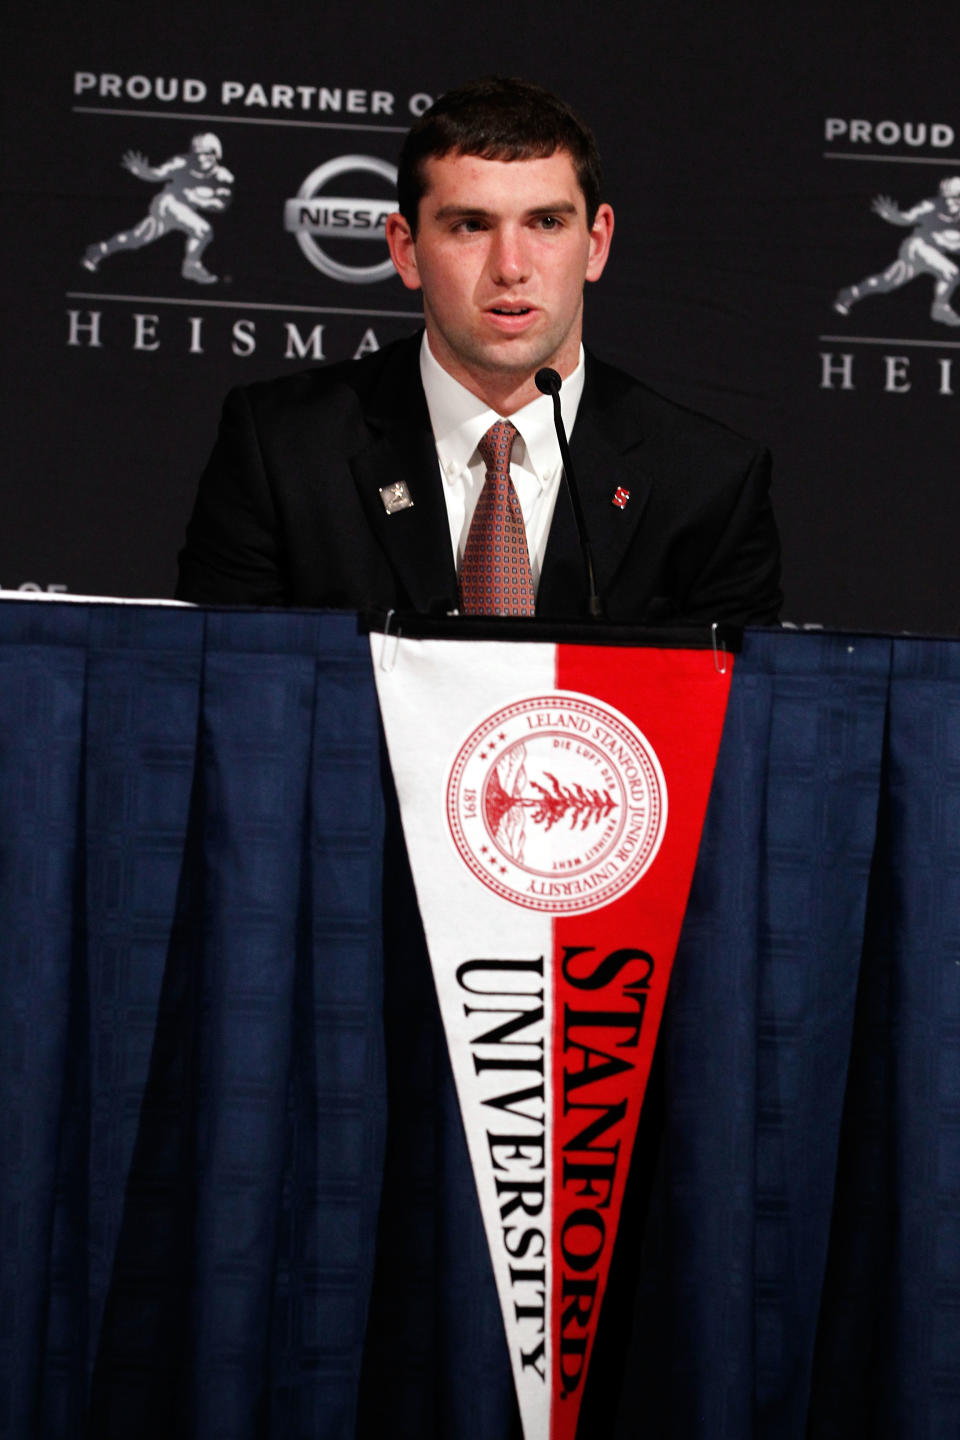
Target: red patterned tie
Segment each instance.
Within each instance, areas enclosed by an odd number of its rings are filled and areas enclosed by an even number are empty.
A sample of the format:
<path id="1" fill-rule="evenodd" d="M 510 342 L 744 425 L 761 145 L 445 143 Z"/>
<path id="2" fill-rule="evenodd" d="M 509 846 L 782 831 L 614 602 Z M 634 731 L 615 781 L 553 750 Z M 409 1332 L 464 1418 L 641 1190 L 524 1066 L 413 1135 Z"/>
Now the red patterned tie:
<path id="1" fill-rule="evenodd" d="M 521 508 L 509 472 L 511 450 L 518 432 L 511 422 L 502 420 L 495 423 L 479 441 L 478 450 L 486 466 L 485 484 L 478 500 L 467 538 L 460 575 L 461 609 L 464 614 L 504 616 L 533 616 L 536 608 L 526 535 Z"/>

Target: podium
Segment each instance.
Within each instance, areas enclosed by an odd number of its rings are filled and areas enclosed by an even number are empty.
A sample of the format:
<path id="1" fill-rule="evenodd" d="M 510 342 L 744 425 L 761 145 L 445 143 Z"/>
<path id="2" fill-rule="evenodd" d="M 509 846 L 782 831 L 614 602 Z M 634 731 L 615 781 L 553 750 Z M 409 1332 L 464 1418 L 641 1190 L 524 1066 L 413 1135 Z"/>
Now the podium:
<path id="1" fill-rule="evenodd" d="M 0 1429 L 9 1436 L 416 1437 L 498 1440 L 517 1425 L 503 1332 L 379 730 L 368 642 L 349 615 L 0 602 L 0 1162 L 3 1304 L 0 1308 Z M 748 630 L 736 664 L 716 775 L 660 1043 L 659 1078 L 624 1219 L 580 1427 L 585 1436 L 947 1435 L 960 1427 L 960 655 L 957 641 Z"/>

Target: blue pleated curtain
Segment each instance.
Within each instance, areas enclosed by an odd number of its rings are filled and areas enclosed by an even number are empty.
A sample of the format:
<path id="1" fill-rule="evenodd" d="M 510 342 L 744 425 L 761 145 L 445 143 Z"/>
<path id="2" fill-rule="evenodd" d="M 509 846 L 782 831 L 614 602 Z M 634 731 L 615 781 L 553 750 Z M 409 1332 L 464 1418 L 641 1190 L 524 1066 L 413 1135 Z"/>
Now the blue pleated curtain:
<path id="1" fill-rule="evenodd" d="M 380 733 L 368 648 L 351 617 L 8 602 L 0 608 L 0 1433 L 15 1440 L 52 1437 L 513 1440 L 518 1430 L 503 1336 Z M 960 1433 L 960 648 L 955 642 L 751 632 L 738 659 L 717 772 L 580 1429 L 583 1437 L 943 1438 Z"/>

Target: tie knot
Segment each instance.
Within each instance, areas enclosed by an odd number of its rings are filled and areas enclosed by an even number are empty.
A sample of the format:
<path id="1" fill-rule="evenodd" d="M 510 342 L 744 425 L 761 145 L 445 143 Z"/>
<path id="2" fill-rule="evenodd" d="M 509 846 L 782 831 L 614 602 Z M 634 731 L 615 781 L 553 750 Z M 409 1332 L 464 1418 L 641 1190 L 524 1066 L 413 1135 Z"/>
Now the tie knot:
<path id="1" fill-rule="evenodd" d="M 478 451 L 488 471 L 499 473 L 509 472 L 510 457 L 514 441 L 518 433 L 516 427 L 508 420 L 500 420 L 491 426 L 478 443 Z"/>

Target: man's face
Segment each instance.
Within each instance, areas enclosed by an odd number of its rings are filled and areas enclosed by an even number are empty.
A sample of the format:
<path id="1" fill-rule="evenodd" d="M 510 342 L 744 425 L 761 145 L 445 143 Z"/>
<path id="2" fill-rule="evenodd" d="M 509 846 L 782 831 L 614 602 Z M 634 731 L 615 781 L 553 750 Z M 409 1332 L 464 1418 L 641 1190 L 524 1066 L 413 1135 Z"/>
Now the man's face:
<path id="1" fill-rule="evenodd" d="M 613 226 L 611 207 L 602 205 L 592 226 L 587 227 L 585 203 L 569 153 L 559 150 L 547 158 L 503 163 L 458 153 L 425 161 L 426 192 L 421 199 L 416 240 L 400 215 L 391 216 L 386 229 L 391 254 L 405 286 L 422 290 L 425 321 L 431 348 L 444 368 L 477 394 L 515 397 L 522 390 L 518 405 L 537 394 L 531 378 L 538 368 L 549 364 L 565 377 L 575 368 L 580 350 L 584 282 L 599 278 L 607 258 Z"/>

